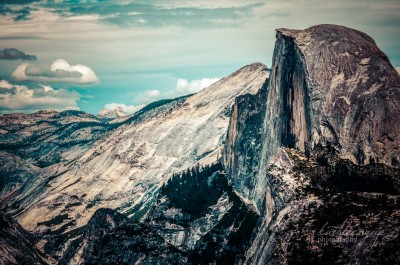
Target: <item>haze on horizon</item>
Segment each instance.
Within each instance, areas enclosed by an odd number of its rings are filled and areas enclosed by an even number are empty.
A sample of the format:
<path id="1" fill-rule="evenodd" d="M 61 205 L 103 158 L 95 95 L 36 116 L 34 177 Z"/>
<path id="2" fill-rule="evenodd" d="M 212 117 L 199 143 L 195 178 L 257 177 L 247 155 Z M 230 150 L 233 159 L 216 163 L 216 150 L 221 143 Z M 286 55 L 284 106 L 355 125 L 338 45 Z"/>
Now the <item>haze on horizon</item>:
<path id="1" fill-rule="evenodd" d="M 317 24 L 338 24 L 357 29 L 369 34 L 387 55 L 394 66 L 400 66 L 400 1 L 393 0 L 320 1 L 316 0 L 300 1 L 259 1 L 255 0 L 243 1 L 236 0 L 210 1 L 176 1 L 149 0 L 125 1 L 44 1 L 26 0 L 22 1 L 2 0 L 0 6 L 0 113 L 33 112 L 43 109 L 78 109 L 97 114 L 102 108 L 113 109 L 121 106 L 125 112 L 133 112 L 145 104 L 163 98 L 169 98 L 196 92 L 245 65 L 255 62 L 262 62 L 270 67 L 275 40 L 275 29 L 281 27 L 302 29 Z"/>

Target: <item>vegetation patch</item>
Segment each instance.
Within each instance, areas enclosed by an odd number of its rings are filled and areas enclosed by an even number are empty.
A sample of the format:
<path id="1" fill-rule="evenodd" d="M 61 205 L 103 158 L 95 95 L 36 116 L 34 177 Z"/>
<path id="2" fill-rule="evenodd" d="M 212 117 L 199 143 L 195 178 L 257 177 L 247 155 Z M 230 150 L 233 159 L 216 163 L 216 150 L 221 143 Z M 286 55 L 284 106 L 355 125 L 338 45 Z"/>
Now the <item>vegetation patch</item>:
<path id="1" fill-rule="evenodd" d="M 173 220 L 175 224 L 188 229 L 192 220 L 206 216 L 209 207 L 216 204 L 223 194 L 226 193 L 232 206 L 222 217 L 216 225 L 207 233 L 200 238 L 193 249 L 187 252 L 189 262 L 193 264 L 235 264 L 245 259 L 245 251 L 249 246 L 253 232 L 260 217 L 251 209 L 238 197 L 229 183 L 226 177 L 221 164 L 217 163 L 210 166 L 191 168 L 180 174 L 176 174 L 161 188 L 160 197 L 167 197 L 168 208 L 177 208 L 182 210 L 182 212 L 190 215 L 189 220 L 184 217 Z"/>
<path id="2" fill-rule="evenodd" d="M 171 203 L 171 207 L 182 209 L 183 212 L 190 214 L 194 219 L 203 216 L 206 212 L 209 206 L 216 204 L 219 199 L 228 185 L 226 178 L 219 178 L 220 173 L 219 170 L 222 170 L 221 162 L 210 166 L 200 167 L 198 166 L 187 170 L 180 174 L 174 174 L 172 178 L 170 178 L 166 184 L 162 186 L 160 193 L 162 195 L 166 195 Z M 212 173 L 219 174 L 212 186 L 208 182 L 209 178 L 214 174 Z"/>

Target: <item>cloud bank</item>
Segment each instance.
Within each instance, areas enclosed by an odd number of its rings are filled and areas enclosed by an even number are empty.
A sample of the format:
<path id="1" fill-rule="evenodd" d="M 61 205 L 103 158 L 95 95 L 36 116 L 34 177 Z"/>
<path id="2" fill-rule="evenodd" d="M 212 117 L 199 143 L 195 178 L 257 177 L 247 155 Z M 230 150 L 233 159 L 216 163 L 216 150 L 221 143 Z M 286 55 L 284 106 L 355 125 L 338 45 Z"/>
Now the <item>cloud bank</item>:
<path id="1" fill-rule="evenodd" d="M 18 60 L 18 59 L 30 61 L 36 61 L 37 59 L 38 58 L 34 55 L 29 55 L 15 48 L 6 48 L 2 50 L 0 50 L 0 59 L 5 60 Z"/>
<path id="2" fill-rule="evenodd" d="M 20 112 L 25 113 L 30 113 L 45 109 L 51 109 L 59 111 L 70 109 L 79 109 L 76 102 L 80 99 L 80 95 L 77 92 L 60 89 L 56 90 L 48 86 L 40 85 L 34 88 L 29 88 L 26 86 L 12 84 L 4 80 L 0 80 L 0 113 Z"/>
<path id="3" fill-rule="evenodd" d="M 254 8 L 263 5 L 255 1 L 248 1 L 240 4 L 236 3 L 232 4 L 227 1 L 220 4 L 211 3 L 214 1 L 207 1 L 208 3 L 202 4 L 194 3 L 197 1 L 174 1 L 172 4 L 167 1 L 104 1 L 100 3 L 89 1 L 70 1 L 66 3 L 61 1 L 52 4 L 50 9 L 46 4 L 40 4 L 45 10 L 58 14 L 65 18 L 82 18 L 85 16 L 89 16 L 98 21 L 107 24 L 111 24 L 123 27 L 133 26 L 138 27 L 151 27 L 155 28 L 167 26 L 178 26 L 196 28 L 207 28 L 217 26 L 241 25 L 239 19 L 245 19 L 250 16 Z M 18 16 L 18 14 L 7 13 L 10 15 Z M 6 11 L 0 13 L 6 14 Z"/>
<path id="4" fill-rule="evenodd" d="M 99 81 L 98 77 L 92 69 L 86 66 L 77 64 L 78 65 L 70 65 L 67 61 L 62 59 L 58 59 L 51 64 L 51 66 L 43 65 L 31 65 L 27 63 L 22 63 L 13 71 L 12 76 L 16 81 L 23 81 L 44 82 L 48 83 L 55 82 L 71 83 L 84 84 L 89 84 L 98 83 Z"/>
<path id="5" fill-rule="evenodd" d="M 204 88 L 205 88 L 211 85 L 219 80 L 219 78 L 202 78 L 204 79 L 190 81 L 190 82 L 186 79 L 178 79 L 175 91 L 180 95 L 185 95 L 194 93 L 198 92 Z"/>

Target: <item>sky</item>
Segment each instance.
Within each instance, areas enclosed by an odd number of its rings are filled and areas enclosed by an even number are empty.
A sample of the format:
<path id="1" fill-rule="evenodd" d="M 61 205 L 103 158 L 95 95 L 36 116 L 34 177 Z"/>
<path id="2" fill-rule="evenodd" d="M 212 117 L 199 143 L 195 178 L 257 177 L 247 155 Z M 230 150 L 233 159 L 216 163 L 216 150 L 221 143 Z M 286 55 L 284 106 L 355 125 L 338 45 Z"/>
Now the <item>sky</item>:
<path id="1" fill-rule="evenodd" d="M 114 109 L 120 106 L 125 112 L 132 113 L 144 105 L 156 100 L 175 97 L 196 92 L 245 65 L 259 61 L 270 67 L 275 41 L 275 28 L 287 28 L 302 29 L 318 24 L 338 24 L 357 29 L 369 34 L 397 68 L 400 64 L 400 0 L 338 0 L 334 1 L 316 0 L 203 0 L 139 0 L 135 1 L 119 0 L 114 1 L 100 0 L 96 1 L 84 0 L 57 1 L 43 0 L 0 0 L 0 113 L 20 112 L 29 113 L 44 109 L 54 109 L 60 111 L 67 109 L 77 109 L 96 114 L 102 109 Z"/>

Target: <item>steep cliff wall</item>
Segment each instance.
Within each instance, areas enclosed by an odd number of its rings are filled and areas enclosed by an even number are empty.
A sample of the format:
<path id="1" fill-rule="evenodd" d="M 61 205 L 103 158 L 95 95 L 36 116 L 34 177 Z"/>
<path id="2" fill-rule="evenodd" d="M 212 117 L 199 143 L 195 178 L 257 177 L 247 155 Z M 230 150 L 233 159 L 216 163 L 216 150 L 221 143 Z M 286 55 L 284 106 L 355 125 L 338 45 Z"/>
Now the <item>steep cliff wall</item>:
<path id="1" fill-rule="evenodd" d="M 258 181 L 258 169 L 261 157 L 262 144 L 261 139 L 263 131 L 262 125 L 266 109 L 266 94 L 269 80 L 267 79 L 262 87 L 256 95 L 246 94 L 236 98 L 229 124 L 225 146 L 223 153 L 223 161 L 228 175 L 235 189 L 245 200 L 250 201 L 256 196 Z"/>
<path id="2" fill-rule="evenodd" d="M 263 217 L 257 228 L 257 232 L 252 245 L 247 252 L 246 264 L 329 264 L 335 261 L 346 263 L 371 263 L 386 264 L 399 259 L 396 253 L 385 255 L 372 253 L 390 252 L 398 243 L 398 237 L 394 235 L 398 215 L 400 150 L 400 77 L 387 58 L 370 37 L 361 32 L 341 26 L 329 25 L 320 25 L 303 30 L 278 29 L 272 69 L 267 86 L 255 95 L 239 97 L 235 102 L 226 140 L 223 160 L 227 175 L 240 195 L 255 205 Z M 325 223 L 331 229 L 341 225 L 357 236 L 350 238 L 342 234 L 330 236 L 319 234 Z M 370 237 L 361 235 L 381 233 L 380 242 L 375 244 Z M 253 123 L 254 117 L 263 118 L 258 127 Z M 376 192 L 386 194 L 377 197 Z M 347 220 L 351 220 L 352 224 L 346 224 Z"/>
<path id="3" fill-rule="evenodd" d="M 359 31 L 336 25 L 319 25 L 303 30 L 278 29 L 271 76 L 270 88 L 267 101 L 268 107 L 265 119 L 265 140 L 264 157 L 267 162 L 269 155 L 279 145 L 298 148 L 302 151 L 314 149 L 319 144 L 333 146 L 338 152 L 340 157 L 361 165 L 377 162 L 396 167 L 400 167 L 400 114 L 400 77 L 385 55 L 376 45 L 372 38 Z"/>
<path id="4" fill-rule="evenodd" d="M 253 96 L 248 102 L 264 97 L 267 101 L 259 103 L 264 107 L 244 107 L 243 98 L 237 99 L 227 137 L 224 155 L 224 163 L 229 176 L 238 192 L 245 198 L 255 203 L 259 211 L 263 209 L 265 195 L 268 188 L 267 170 L 271 158 L 280 146 L 295 148 L 307 154 L 321 148 L 332 147 L 340 159 L 346 159 L 357 165 L 365 165 L 373 163 L 380 163 L 397 169 L 400 165 L 400 76 L 390 63 L 386 56 L 369 36 L 359 31 L 336 25 L 319 25 L 303 30 L 278 29 L 271 73 L 267 90 L 260 91 L 265 94 Z M 262 133 L 253 133 L 254 125 L 245 120 L 255 116 L 264 117 Z M 252 142 L 261 143 L 254 148 L 242 144 Z"/>

